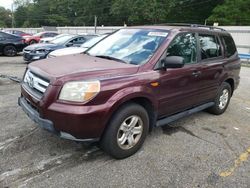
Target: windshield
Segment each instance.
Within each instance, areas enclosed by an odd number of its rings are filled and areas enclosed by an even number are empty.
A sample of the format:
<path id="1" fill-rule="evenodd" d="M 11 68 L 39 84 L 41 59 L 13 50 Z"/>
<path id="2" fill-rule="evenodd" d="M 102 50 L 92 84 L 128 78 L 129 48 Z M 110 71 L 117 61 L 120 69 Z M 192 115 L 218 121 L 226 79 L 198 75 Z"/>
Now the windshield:
<path id="1" fill-rule="evenodd" d="M 32 35 L 38 37 L 39 37 L 45 32 L 41 32 L 39 33 Z"/>
<path id="2" fill-rule="evenodd" d="M 145 64 L 152 56 L 168 35 L 168 32 L 165 30 L 140 29 L 139 29 L 121 29 L 103 40 L 86 52 L 90 55 L 103 58 L 118 59 L 124 62 L 137 65 Z"/>
<path id="3" fill-rule="evenodd" d="M 82 48 L 89 48 L 93 46 L 105 37 L 107 37 L 105 35 L 103 36 L 95 37 L 89 40 L 81 45 Z"/>
<path id="4" fill-rule="evenodd" d="M 50 38 L 54 38 L 51 40 L 54 40 L 65 36 L 69 36 L 69 34 L 59 34 L 59 35 L 52 37 L 48 37 Z"/>
<path id="5" fill-rule="evenodd" d="M 57 38 L 54 39 L 49 43 L 62 45 L 64 44 L 73 37 L 69 35 L 67 35 Z"/>

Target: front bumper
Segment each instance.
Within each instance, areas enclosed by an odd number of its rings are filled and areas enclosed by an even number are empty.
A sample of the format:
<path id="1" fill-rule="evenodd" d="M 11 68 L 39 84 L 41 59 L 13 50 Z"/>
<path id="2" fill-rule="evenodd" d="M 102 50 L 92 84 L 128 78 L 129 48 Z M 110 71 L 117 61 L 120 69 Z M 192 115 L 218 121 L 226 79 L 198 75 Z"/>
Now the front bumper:
<path id="1" fill-rule="evenodd" d="M 28 61 L 29 62 L 38 60 L 43 59 L 45 59 L 47 55 L 48 54 L 38 54 L 30 52 L 25 52 L 24 50 L 23 55 L 23 57 L 24 61 Z"/>
<path id="2" fill-rule="evenodd" d="M 19 105 L 28 116 L 28 117 L 36 123 L 37 123 L 38 126 L 62 138 L 75 141 L 82 142 L 95 142 L 99 140 L 99 138 L 81 139 L 79 139 L 68 133 L 61 131 L 56 130 L 54 126 L 54 123 L 51 121 L 50 120 L 41 118 L 39 114 L 32 106 L 24 97 L 19 97 L 18 99 L 18 103 Z"/>

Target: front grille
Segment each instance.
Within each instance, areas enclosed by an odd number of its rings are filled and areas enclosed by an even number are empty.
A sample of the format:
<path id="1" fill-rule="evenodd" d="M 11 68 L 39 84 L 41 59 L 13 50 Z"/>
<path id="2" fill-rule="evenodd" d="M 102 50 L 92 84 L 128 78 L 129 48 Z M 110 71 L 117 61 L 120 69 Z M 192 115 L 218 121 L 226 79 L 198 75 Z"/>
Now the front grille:
<path id="1" fill-rule="evenodd" d="M 34 73 L 29 70 L 27 70 L 27 71 L 24 78 L 24 82 L 27 88 L 28 86 L 29 88 L 29 90 L 35 91 L 37 94 L 37 92 L 41 94 L 42 95 L 44 94 L 46 90 L 49 85 L 49 81 Z"/>

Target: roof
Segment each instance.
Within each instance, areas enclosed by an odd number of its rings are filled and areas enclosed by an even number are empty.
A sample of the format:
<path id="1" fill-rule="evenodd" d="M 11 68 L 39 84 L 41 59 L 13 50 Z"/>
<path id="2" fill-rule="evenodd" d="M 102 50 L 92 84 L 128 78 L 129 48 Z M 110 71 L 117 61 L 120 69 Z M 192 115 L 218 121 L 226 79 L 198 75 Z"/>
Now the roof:
<path id="1" fill-rule="evenodd" d="M 189 31 L 198 32 L 215 33 L 220 33 L 227 34 L 228 32 L 222 28 L 215 27 L 211 26 L 200 25 L 194 24 L 173 24 L 169 23 L 171 24 L 164 24 L 154 25 L 136 26 L 128 27 L 131 28 L 135 28 L 148 29 L 152 29 L 169 30 L 167 31 L 172 30 Z"/>

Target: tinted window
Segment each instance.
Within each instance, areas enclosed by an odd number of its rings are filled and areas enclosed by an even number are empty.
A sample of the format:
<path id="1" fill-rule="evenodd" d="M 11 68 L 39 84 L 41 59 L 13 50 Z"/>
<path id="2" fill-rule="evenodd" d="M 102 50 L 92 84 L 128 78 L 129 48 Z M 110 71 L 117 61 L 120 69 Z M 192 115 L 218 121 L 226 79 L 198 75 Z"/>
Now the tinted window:
<path id="1" fill-rule="evenodd" d="M 51 37 L 51 34 L 50 33 L 46 33 L 42 35 L 43 38 L 47 37 Z"/>
<path id="2" fill-rule="evenodd" d="M 184 34 L 178 35 L 171 43 L 167 51 L 167 56 L 179 56 L 184 58 L 185 65 L 186 64 L 195 63 L 197 59 L 197 43 L 196 39 L 195 34 L 190 33 L 186 33 Z"/>
<path id="3" fill-rule="evenodd" d="M 69 42 L 69 43 L 73 43 L 73 46 L 79 46 L 80 48 L 81 44 L 82 44 L 87 40 L 83 37 L 79 37 L 74 39 L 70 41 Z"/>
<path id="4" fill-rule="evenodd" d="M 50 37 L 54 37 L 58 35 L 55 33 L 50 33 Z"/>
<path id="5" fill-rule="evenodd" d="M 234 42 L 232 38 L 233 37 L 227 36 L 222 36 L 223 41 L 225 46 L 225 49 L 226 57 L 230 57 L 235 54 L 237 50 Z"/>
<path id="6" fill-rule="evenodd" d="M 201 58 L 202 60 L 212 58 L 218 57 L 222 55 L 221 51 L 221 47 L 218 40 L 216 39 L 218 38 L 212 35 L 199 35 L 199 38 L 201 50 Z"/>

